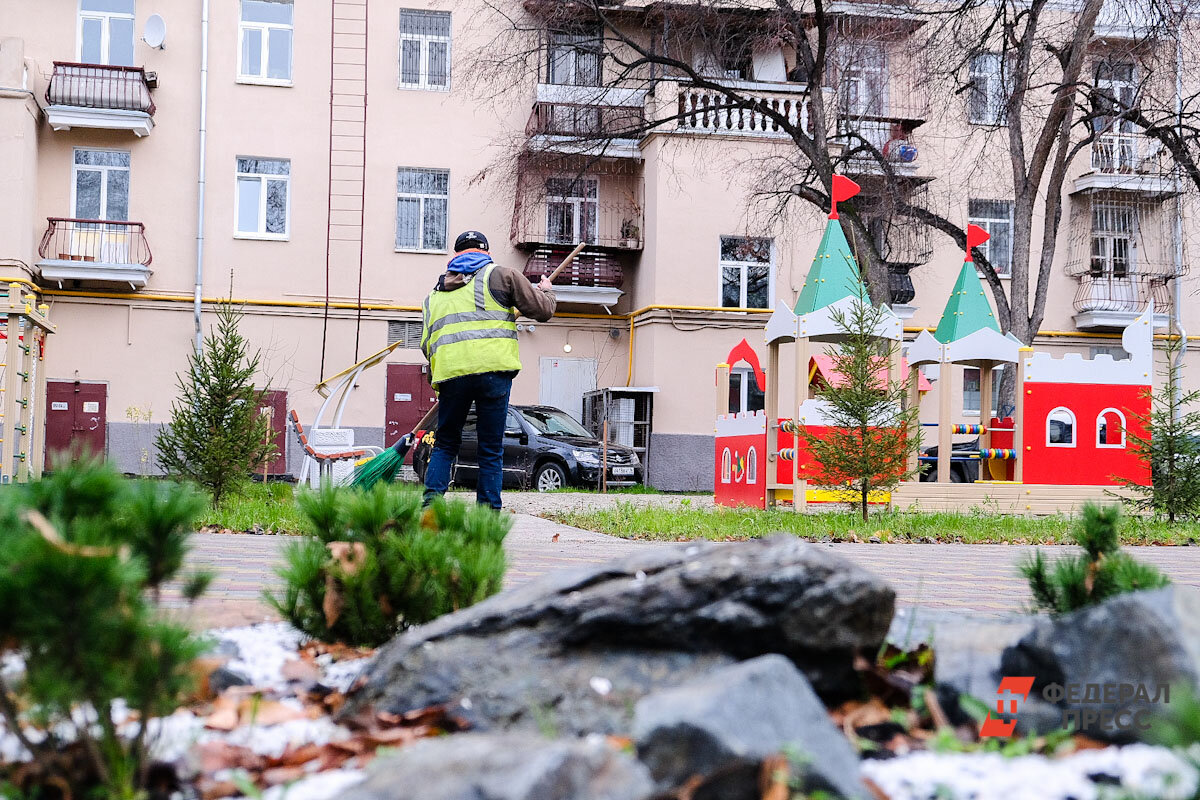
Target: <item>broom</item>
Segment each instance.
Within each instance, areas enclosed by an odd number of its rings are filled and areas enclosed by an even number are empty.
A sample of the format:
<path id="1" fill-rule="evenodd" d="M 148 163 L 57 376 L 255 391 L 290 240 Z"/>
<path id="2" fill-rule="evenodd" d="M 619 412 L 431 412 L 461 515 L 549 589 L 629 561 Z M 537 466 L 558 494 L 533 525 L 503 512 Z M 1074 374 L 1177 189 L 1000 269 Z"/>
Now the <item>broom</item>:
<path id="1" fill-rule="evenodd" d="M 380 481 L 389 482 L 394 481 L 408 452 L 414 444 L 414 435 L 410 433 L 403 436 L 392 447 L 356 466 L 351 486 L 368 490 Z M 585 245 L 581 241 L 571 252 L 547 277 L 552 282 L 566 267 L 570 265 Z"/>

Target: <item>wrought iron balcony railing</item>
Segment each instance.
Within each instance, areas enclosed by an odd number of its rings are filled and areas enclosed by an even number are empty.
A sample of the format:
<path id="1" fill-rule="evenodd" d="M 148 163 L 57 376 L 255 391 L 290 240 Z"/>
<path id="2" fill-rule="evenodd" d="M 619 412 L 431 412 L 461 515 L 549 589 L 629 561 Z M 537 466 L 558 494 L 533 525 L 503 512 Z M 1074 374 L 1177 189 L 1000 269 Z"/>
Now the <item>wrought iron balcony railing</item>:
<path id="1" fill-rule="evenodd" d="M 63 218 L 51 218 L 37 251 L 44 262 L 83 262 L 87 264 L 148 267 L 152 261 L 152 255 L 145 233 L 145 226 L 141 222 Z"/>
<path id="2" fill-rule="evenodd" d="M 59 62 L 54 62 L 53 72 L 45 97 L 49 106 L 62 106 L 94 109 L 141 112 L 153 117 L 156 107 L 151 98 L 145 70 L 140 67 L 135 67 Z"/>

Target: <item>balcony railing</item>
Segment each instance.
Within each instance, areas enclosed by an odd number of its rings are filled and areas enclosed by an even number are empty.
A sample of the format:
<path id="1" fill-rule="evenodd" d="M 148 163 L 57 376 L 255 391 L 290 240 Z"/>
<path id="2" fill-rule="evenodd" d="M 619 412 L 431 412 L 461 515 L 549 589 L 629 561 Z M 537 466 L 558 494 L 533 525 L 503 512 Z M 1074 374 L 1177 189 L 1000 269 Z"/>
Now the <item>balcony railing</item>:
<path id="1" fill-rule="evenodd" d="M 599 202 L 581 198 L 559 197 L 542 197 L 524 207 L 516 220 L 514 242 L 518 244 L 551 244 L 572 245 L 580 241 L 603 247 L 639 251 L 643 246 L 641 205 L 631 202 Z"/>
<path id="2" fill-rule="evenodd" d="M 753 106 L 743 106 L 733 102 L 721 91 L 684 85 L 680 87 L 678 97 L 678 131 L 754 136 L 785 137 L 789 135 L 773 114 L 785 118 L 790 125 L 799 127 L 806 133 L 811 133 L 807 90 L 789 92 L 749 91 L 739 88 L 739 94 L 749 94 L 756 100 Z"/>
<path id="3" fill-rule="evenodd" d="M 535 104 L 525 132 L 528 136 L 544 135 L 573 138 L 582 141 L 615 138 L 637 139 L 642 136 L 644 125 L 644 110 L 639 106 L 602 106 L 582 104 L 550 103 L 539 102 Z"/>
<path id="4" fill-rule="evenodd" d="M 72 218 L 48 218 L 49 224 L 39 247 L 39 254 L 42 259 L 64 261 L 87 262 L 112 265 L 137 265 L 148 267 L 152 261 L 152 254 L 145 235 L 145 225 L 139 222 L 79 219 Z"/>
<path id="5" fill-rule="evenodd" d="M 144 68 L 60 62 L 54 62 L 54 68 L 46 94 L 46 101 L 49 105 L 96 109 L 141 112 L 152 116 L 157 108 L 151 98 Z"/>
<path id="6" fill-rule="evenodd" d="M 1100 134 L 1092 144 L 1091 159 L 1092 168 L 1104 174 L 1142 174 L 1159 172 L 1158 156 L 1160 151 L 1157 141 L 1139 133 L 1129 132 L 1116 133 L 1109 132 Z"/>
<path id="7" fill-rule="evenodd" d="M 1074 305 L 1077 312 L 1111 312 L 1135 314 L 1142 312 L 1152 298 L 1154 302 L 1155 313 L 1167 313 L 1173 305 L 1170 278 L 1143 274 L 1127 274 L 1120 277 L 1110 274 L 1082 275 L 1076 294 Z"/>
<path id="8" fill-rule="evenodd" d="M 599 287 L 620 288 L 624 279 L 622 265 L 616 255 L 601 251 L 585 249 L 576 258 L 554 281 L 556 286 Z M 566 245 L 562 246 L 547 245 L 534 250 L 526 264 L 524 272 L 527 277 L 535 280 L 556 268 L 569 253 L 572 248 Z"/>

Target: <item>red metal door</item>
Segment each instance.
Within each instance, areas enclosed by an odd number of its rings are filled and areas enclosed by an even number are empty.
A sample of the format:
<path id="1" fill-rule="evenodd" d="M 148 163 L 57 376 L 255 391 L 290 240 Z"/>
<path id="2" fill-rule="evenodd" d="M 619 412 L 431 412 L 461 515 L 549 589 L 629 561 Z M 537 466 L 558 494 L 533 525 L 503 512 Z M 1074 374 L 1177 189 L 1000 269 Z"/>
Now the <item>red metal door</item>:
<path id="1" fill-rule="evenodd" d="M 277 476 L 287 475 L 287 460 L 286 456 L 287 434 L 287 392 L 282 390 L 266 390 L 263 395 L 259 408 L 260 412 L 269 414 L 271 420 L 272 440 L 276 449 L 276 457 L 267 466 L 268 475 Z"/>
<path id="2" fill-rule="evenodd" d="M 46 451 L 47 467 L 57 453 L 66 452 L 74 459 L 85 453 L 96 455 L 104 455 L 106 451 L 106 422 L 107 384 L 61 381 L 47 381 Z"/>
<path id="3" fill-rule="evenodd" d="M 387 396 L 385 406 L 385 446 L 392 446 L 403 434 L 410 433 L 437 401 L 428 379 L 428 366 L 415 364 L 388 364 L 387 369 L 386 386 Z M 411 464 L 411 453 L 406 461 Z"/>

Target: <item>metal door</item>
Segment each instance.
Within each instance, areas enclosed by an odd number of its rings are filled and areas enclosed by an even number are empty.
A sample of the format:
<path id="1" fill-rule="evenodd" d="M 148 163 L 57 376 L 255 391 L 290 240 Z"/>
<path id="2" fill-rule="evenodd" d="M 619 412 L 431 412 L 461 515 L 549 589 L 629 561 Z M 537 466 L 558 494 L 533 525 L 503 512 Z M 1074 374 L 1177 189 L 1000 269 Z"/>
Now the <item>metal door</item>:
<path id="1" fill-rule="evenodd" d="M 578 421 L 582 419 L 584 393 L 595 390 L 597 386 L 597 375 L 598 363 L 596 359 L 574 358 L 542 357 L 540 363 L 540 378 L 539 403 L 555 407 L 566 412 Z"/>
<path id="2" fill-rule="evenodd" d="M 49 468 L 55 454 L 66 452 L 74 459 L 85 453 L 103 456 L 106 452 L 106 425 L 107 385 L 102 383 L 47 381 L 46 454 L 46 467 Z"/>
<path id="3" fill-rule="evenodd" d="M 270 415 L 272 434 L 272 441 L 276 449 L 276 457 L 267 465 L 267 474 L 273 476 L 280 476 L 288 474 L 287 465 L 287 392 L 282 390 L 268 390 L 263 393 L 259 406 L 259 412 Z"/>
<path id="4" fill-rule="evenodd" d="M 416 364 L 388 364 L 386 379 L 385 426 L 385 446 L 391 447 L 403 434 L 410 433 L 437 401 L 428 379 L 428 366 Z M 411 453 L 405 460 L 411 464 Z"/>

